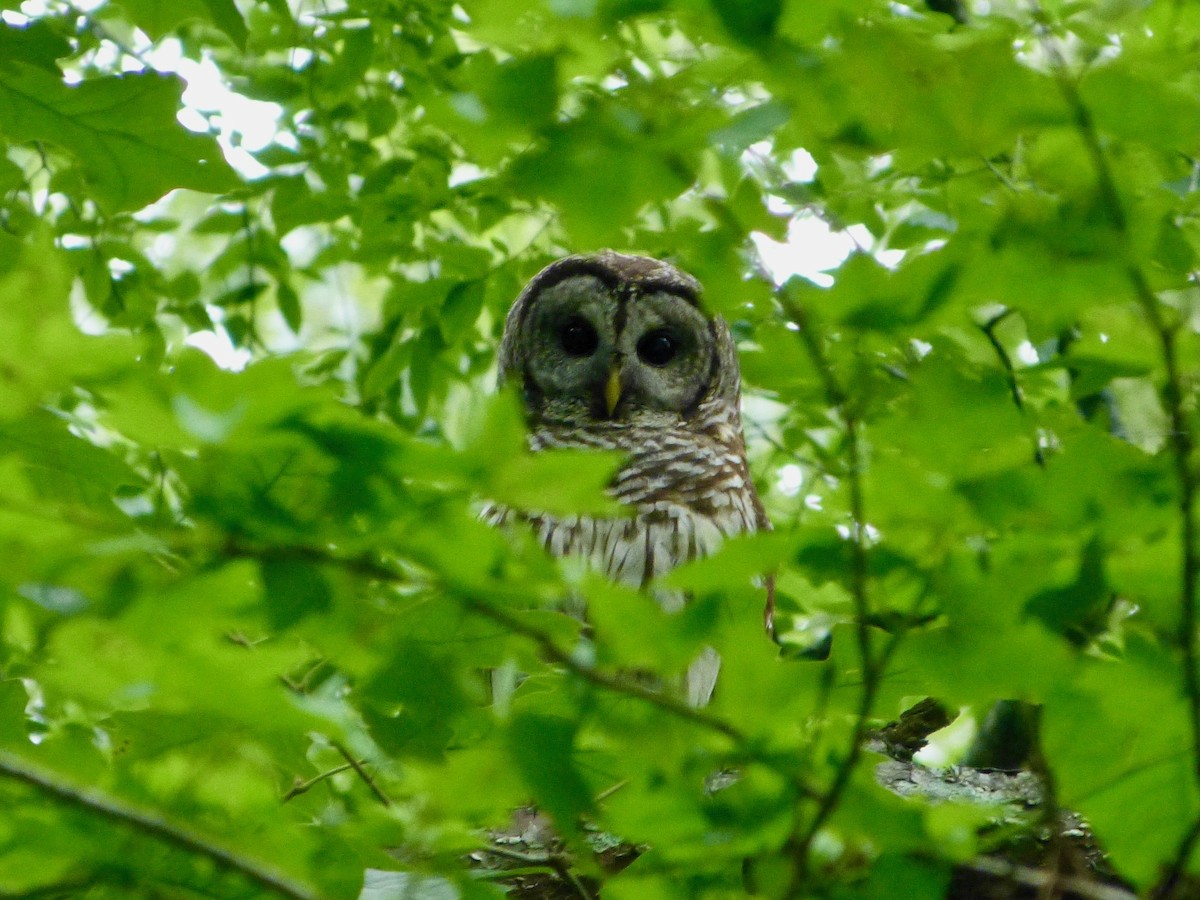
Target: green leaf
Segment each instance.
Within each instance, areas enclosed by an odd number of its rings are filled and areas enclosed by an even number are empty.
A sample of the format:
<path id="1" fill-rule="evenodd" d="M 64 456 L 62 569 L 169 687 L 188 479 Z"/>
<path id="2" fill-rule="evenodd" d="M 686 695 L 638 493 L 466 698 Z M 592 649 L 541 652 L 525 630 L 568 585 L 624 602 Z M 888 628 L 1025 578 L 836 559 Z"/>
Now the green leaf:
<path id="1" fill-rule="evenodd" d="M 950 883 L 951 873 L 948 867 L 931 860 L 910 856 L 889 853 L 873 863 L 865 884 L 857 885 L 852 893 L 837 892 L 833 896 L 847 900 L 889 900 L 896 897 L 910 898 L 914 900 L 937 900 L 945 896 Z"/>
<path id="2" fill-rule="evenodd" d="M 285 282 L 279 282 L 276 286 L 276 299 L 281 313 L 289 329 L 295 334 L 299 334 L 303 321 L 303 313 L 299 297 L 295 290 Z"/>
<path id="3" fill-rule="evenodd" d="M 388 663 L 379 670 L 364 687 L 364 694 L 371 701 L 364 714 L 375 738 L 388 752 L 429 756 L 441 755 L 454 733 L 454 719 L 466 709 L 467 696 L 459 682 L 460 674 L 449 659 L 436 655 L 416 641 L 409 641 L 394 648 Z"/>
<path id="4" fill-rule="evenodd" d="M 71 274 L 61 253 L 43 242 L 40 236 L 22 247 L 18 265 L 0 277 L 0 356 L 10 361 L 0 373 L 0 421 L 22 417 L 53 394 L 74 384 L 104 380 L 132 367 L 136 351 L 133 343 L 117 335 L 86 336 L 72 323 L 68 301 Z"/>
<path id="5" fill-rule="evenodd" d="M 226 34 L 237 47 L 244 50 L 248 33 L 245 22 L 232 0 L 183 0 L 165 4 L 150 0 L 120 0 L 120 5 L 126 9 L 131 20 L 153 40 L 157 41 L 190 20 L 199 20 L 211 23 Z"/>
<path id="6" fill-rule="evenodd" d="M 767 139 L 790 118 L 791 111 L 788 105 L 781 101 L 769 101 L 738 111 L 729 122 L 711 134 L 712 142 L 726 150 L 735 153 L 743 152 L 752 144 Z"/>
<path id="7" fill-rule="evenodd" d="M 1145 71 L 1132 72 L 1122 65 L 1097 67 L 1082 81 L 1080 88 L 1081 98 L 1100 127 L 1120 137 L 1145 142 L 1165 149 L 1191 153 L 1200 143 L 1200 100 L 1194 91 L 1181 84 L 1155 77 L 1148 77 Z"/>
<path id="8" fill-rule="evenodd" d="M 87 504 L 99 513 L 109 505 L 118 487 L 140 484 L 141 479 L 119 456 L 71 433 L 65 421 L 44 410 L 35 410 L 22 419 L 0 424 L 0 456 L 12 454 L 20 459 L 30 483 L 43 498 Z"/>
<path id="9" fill-rule="evenodd" d="M 891 446 L 903 448 L 932 469 L 943 471 L 961 480 L 1014 467 L 1031 461 L 1035 455 L 1029 425 L 1023 422 L 1001 372 L 966 365 L 957 348 L 939 341 L 913 372 L 911 393 L 898 405 L 897 416 L 878 429 L 879 436 Z"/>
<path id="10" fill-rule="evenodd" d="M 451 288 L 441 308 L 439 315 L 439 325 L 443 337 L 448 344 L 460 341 L 475 324 L 483 307 L 484 299 L 484 284 L 478 280 L 458 284 Z"/>
<path id="11" fill-rule="evenodd" d="M 141 208 L 176 187 L 217 193 L 232 188 L 237 182 L 212 138 L 186 132 L 175 119 L 184 85 L 178 78 L 156 74 L 132 74 L 91 79 L 70 87 L 37 67 L 0 68 L 0 131 L 13 141 L 43 141 L 60 146 L 75 157 L 99 202 L 111 212 Z"/>
<path id="12" fill-rule="evenodd" d="M 961 270 L 961 264 L 949 253 L 928 254 L 903 263 L 896 271 L 888 270 L 867 254 L 857 253 L 851 255 L 839 270 L 837 280 L 831 289 L 821 289 L 798 277 L 789 280 L 782 288 L 786 297 L 824 320 L 866 330 L 899 331 L 931 318 L 954 297 Z"/>
<path id="13" fill-rule="evenodd" d="M 514 717 L 508 728 L 509 747 L 513 763 L 538 802 L 554 819 L 559 828 L 565 831 L 573 830 L 578 817 L 592 808 L 591 794 L 574 761 L 576 724 L 558 717 L 526 714 Z"/>
<path id="14" fill-rule="evenodd" d="M 1083 547 L 1078 578 L 1072 584 L 1038 593 L 1029 600 L 1026 607 L 1029 614 L 1038 619 L 1054 630 L 1060 632 L 1074 632 L 1079 639 L 1087 639 L 1086 628 L 1090 619 L 1094 620 L 1111 598 L 1112 593 L 1106 582 L 1103 569 L 1104 559 L 1104 549 L 1100 542 L 1094 538 Z"/>
<path id="15" fill-rule="evenodd" d="M 761 577 L 776 571 L 795 551 L 795 539 L 791 535 L 770 532 L 735 537 L 725 542 L 714 555 L 693 561 L 674 570 L 663 579 L 663 584 L 695 592 L 731 590 L 746 586 L 754 577 Z"/>
<path id="16" fill-rule="evenodd" d="M 24 27 L 16 27 L 6 24 L 0 24 L 0 68 L 17 68 L 17 64 L 22 63 L 42 69 L 57 77 L 62 77 L 57 60 L 70 54 L 71 46 L 67 40 L 55 32 L 47 22 L 34 21 Z"/>
<path id="17" fill-rule="evenodd" d="M 567 515 L 589 513 L 623 516 L 627 512 L 605 492 L 625 456 L 618 452 L 563 449 L 532 452 L 526 448 L 526 429 L 515 392 L 508 390 L 490 398 L 475 411 L 462 436 L 464 451 L 460 457 L 421 453 L 425 460 L 438 468 L 451 467 L 460 476 L 474 474 L 476 487 L 488 499 L 525 512 L 541 512 Z"/>
<path id="18" fill-rule="evenodd" d="M 320 567 L 302 559 L 273 558 L 261 562 L 261 571 L 268 624 L 274 630 L 286 629 L 308 616 L 327 612 L 332 604 L 332 591 Z"/>
<path id="19" fill-rule="evenodd" d="M 545 145 L 519 158 L 511 170 L 517 191 L 550 200 L 561 210 L 565 225 L 583 245 L 602 246 L 606 243 L 619 243 L 618 233 L 644 204 L 673 197 L 689 186 L 665 148 L 638 132 L 640 117 L 629 110 L 600 111 L 549 132 Z"/>
<path id="20" fill-rule="evenodd" d="M 28 733 L 25 710 L 29 702 L 29 695 L 23 684 L 17 679 L 0 680 L 0 745 L 7 746 L 24 743 L 28 740 Z"/>
<path id="21" fill-rule="evenodd" d="M 1043 712 L 1042 728 L 1045 751 L 1054 768 L 1063 804 L 1085 815 L 1111 855 L 1118 871 L 1138 884 L 1150 884 L 1173 855 L 1188 826 L 1200 812 L 1200 794 L 1191 773 L 1194 753 L 1178 662 L 1160 648 L 1139 638 L 1130 642 L 1124 661 L 1090 660 L 1081 665 L 1076 677 L 1049 698 Z"/>
<path id="22" fill-rule="evenodd" d="M 607 495 L 606 490 L 624 458 L 624 453 L 563 449 L 524 454 L 513 457 L 492 471 L 486 491 L 491 499 L 524 511 L 567 515 L 588 513 L 621 515 L 624 511 Z"/>
<path id="23" fill-rule="evenodd" d="M 889 678 L 897 691 L 911 695 L 936 695 L 946 703 L 984 706 L 1001 697 L 1038 702 L 1072 674 L 1072 658 L 1062 642 L 1023 615 L 1023 599 L 1057 577 L 1052 566 L 1061 554 L 1042 539 L 1024 534 L 978 558 L 966 552 L 953 554 L 940 565 L 935 582 L 943 618 L 936 626 L 907 635 L 897 650 Z"/>
<path id="24" fill-rule="evenodd" d="M 714 0 L 712 8 L 724 26 L 735 39 L 750 46 L 762 45 L 771 39 L 784 6 L 783 0 L 748 0 L 738 3 L 727 3 Z"/>
<path id="25" fill-rule="evenodd" d="M 270 209 L 277 234 L 282 237 L 295 228 L 303 225 L 337 219 L 348 211 L 348 198 L 337 192 L 313 192 L 302 175 L 297 177 L 282 178 L 275 182 Z"/>

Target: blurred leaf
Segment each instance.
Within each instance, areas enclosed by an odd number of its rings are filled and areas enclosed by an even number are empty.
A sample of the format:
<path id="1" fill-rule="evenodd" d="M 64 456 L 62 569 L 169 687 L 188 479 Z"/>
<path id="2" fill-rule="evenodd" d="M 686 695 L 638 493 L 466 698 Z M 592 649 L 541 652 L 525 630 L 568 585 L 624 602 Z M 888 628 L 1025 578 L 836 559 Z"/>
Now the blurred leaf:
<path id="1" fill-rule="evenodd" d="M 1161 650 L 1139 639 L 1131 642 L 1124 662 L 1092 661 L 1082 668 L 1075 680 L 1052 695 L 1044 711 L 1042 725 L 1046 752 L 1056 771 L 1063 802 L 1083 813 L 1106 845 L 1119 872 L 1141 885 L 1153 881 L 1165 847 L 1175 847 L 1200 809 L 1200 793 L 1187 770 L 1191 767 L 1191 738 L 1177 663 Z M 1147 833 L 1155 834 L 1155 841 L 1144 840 Z"/>
<path id="2" fill-rule="evenodd" d="M 853 894 L 836 893 L 836 897 L 853 897 L 857 900 L 887 900 L 892 897 L 901 896 L 915 900 L 936 900 L 945 896 L 950 880 L 950 872 L 943 866 L 929 860 L 900 855 L 885 855 L 872 866 L 866 884 L 855 886 Z"/>
<path id="3" fill-rule="evenodd" d="M 1032 459 L 1034 450 L 1028 424 L 1023 422 L 1000 373 L 968 366 L 955 349 L 939 342 L 913 373 L 913 387 L 902 406 L 903 412 L 878 429 L 880 438 L 895 446 L 901 446 L 925 464 L 961 480 L 1017 466 Z"/>
<path id="4" fill-rule="evenodd" d="M 1057 632 L 1074 631 L 1084 628 L 1089 618 L 1094 618 L 1104 604 L 1110 599 L 1111 591 L 1107 586 L 1103 573 L 1104 549 L 1094 537 L 1083 548 L 1077 580 L 1066 586 L 1041 592 L 1031 598 L 1026 606 L 1027 612 Z"/>
<path id="5" fill-rule="evenodd" d="M 795 538 L 782 533 L 762 533 L 736 537 L 726 542 L 713 556 L 691 562 L 674 570 L 664 578 L 664 584 L 697 592 L 727 590 L 745 586 L 751 579 L 773 573 L 794 552 Z"/>
<path id="6" fill-rule="evenodd" d="M 779 101 L 768 101 L 740 111 L 732 117 L 728 123 L 712 133 L 711 138 L 713 143 L 733 152 L 741 152 L 747 149 L 750 145 L 769 138 L 776 129 L 789 119 L 791 112 L 787 104 Z"/>
<path id="7" fill-rule="evenodd" d="M 573 830 L 578 816 L 589 811 L 592 805 L 590 793 L 579 772 L 574 760 L 576 727 L 574 723 L 560 718 L 528 714 L 514 717 L 508 729 L 509 746 L 514 765 L 539 803 L 554 819 L 557 825 L 566 832 Z"/>
<path id="8" fill-rule="evenodd" d="M 771 38 L 783 8 L 783 0 L 747 0 L 747 2 L 734 4 L 714 2 L 712 8 L 731 35 L 737 40 L 748 45 L 757 45 L 765 43 Z"/>
<path id="9" fill-rule="evenodd" d="M 331 590 L 319 566 L 302 559 L 269 559 L 262 562 L 261 571 L 268 624 L 274 630 L 286 629 L 307 616 L 327 612 L 332 602 Z"/>
<path id="10" fill-rule="evenodd" d="M 11 455 L 18 459 L 31 483 L 42 498 L 87 503 L 97 515 L 106 512 L 116 513 L 116 507 L 109 506 L 118 487 L 139 485 L 142 479 L 119 456 L 71 433 L 66 422 L 45 410 L 35 410 L 22 419 L 0 424 L 0 456 Z"/>
<path id="11" fill-rule="evenodd" d="M 1200 144 L 1200 102 L 1194 92 L 1180 85 L 1147 76 L 1145 72 L 1134 73 L 1122 66 L 1104 66 L 1091 73 L 1080 85 L 1081 97 L 1100 127 L 1120 137 L 1147 142 L 1168 149 L 1191 152 Z"/>
<path id="12" fill-rule="evenodd" d="M 0 680 L 0 744 L 9 745 L 24 742 L 27 738 L 26 717 L 25 710 L 29 700 L 28 694 L 22 683 L 16 679 Z"/>
<path id="13" fill-rule="evenodd" d="M 0 373 L 0 421 L 22 417 L 56 392 L 78 382 L 91 382 L 133 367 L 131 342 L 117 335 L 84 336 L 71 320 L 68 297 L 71 275 L 61 254 L 39 238 L 23 247 L 16 267 L 0 276 L 0 355 L 10 361 Z"/>
<path id="14" fill-rule="evenodd" d="M 619 231 L 644 204 L 679 195 L 689 184 L 655 133 L 645 133 L 650 127 L 634 110 L 619 110 L 593 112 L 587 117 L 551 130 L 541 148 L 519 158 L 512 170 L 516 190 L 548 200 L 557 205 L 567 227 L 584 247 L 615 243 Z"/>
<path id="15" fill-rule="evenodd" d="M 232 0 L 184 0 L 167 4 L 158 3 L 153 0 L 120 0 L 121 5 L 127 10 L 131 19 L 154 40 L 158 40 L 186 21 L 197 19 L 209 22 L 225 33 L 239 48 L 244 49 L 247 37 L 246 25 Z"/>
<path id="16" fill-rule="evenodd" d="M 441 754 L 453 735 L 452 720 L 466 708 L 466 696 L 458 683 L 459 675 L 448 659 L 439 657 L 414 641 L 395 648 L 388 663 L 376 673 L 363 689 L 373 704 L 363 711 L 376 739 L 389 753 L 414 753 L 425 756 Z"/>
<path id="17" fill-rule="evenodd" d="M 624 455 L 616 452 L 556 450 L 513 457 L 492 473 L 487 491 L 492 499 L 522 510 L 555 514 L 621 514 L 621 508 L 605 494 L 605 490 L 624 459 Z"/>
<path id="18" fill-rule="evenodd" d="M 61 76 L 57 60 L 68 55 L 71 51 L 70 43 L 44 22 L 34 21 L 23 27 L 17 27 L 7 24 L 0 26 L 0 67 L 16 68 L 22 63 L 43 69 L 57 77 Z"/>

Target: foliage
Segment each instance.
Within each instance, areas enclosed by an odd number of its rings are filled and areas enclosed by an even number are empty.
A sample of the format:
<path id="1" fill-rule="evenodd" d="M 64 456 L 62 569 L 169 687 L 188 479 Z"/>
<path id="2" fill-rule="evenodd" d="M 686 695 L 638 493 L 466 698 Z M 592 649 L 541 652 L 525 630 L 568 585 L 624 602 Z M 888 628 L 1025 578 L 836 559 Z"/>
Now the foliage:
<path id="1" fill-rule="evenodd" d="M 578 875 L 605 880 L 605 897 L 739 896 L 750 884 L 766 896 L 941 897 L 953 865 L 989 848 L 974 811 L 899 800 L 875 784 L 864 730 L 927 695 L 980 709 L 999 697 L 1042 703 L 1045 765 L 1058 803 L 1087 816 L 1123 878 L 1144 890 L 1197 870 L 1200 799 L 1195 420 L 1200 229 L 1200 9 L 1171 1 L 979 3 L 960 22 L 917 3 L 850 0 L 413 0 L 6 3 L 0 9 L 0 747 L 0 891 L 135 896 L 354 895 L 374 896 L 498 896 L 464 858 L 530 799 L 552 816 L 570 849 L 587 846 L 581 820 L 650 849 L 615 876 L 576 853 Z M 524 281 L 553 257 L 607 245 L 670 257 L 698 276 L 741 340 L 752 460 L 777 529 L 670 576 L 696 596 L 679 617 L 543 554 L 528 536 L 491 530 L 476 519 L 483 498 L 565 510 L 595 507 L 614 460 L 527 454 L 515 398 L 490 390 L 502 315 Z M 858 244 L 828 278 L 771 280 L 756 250 L 817 219 Z M 696 712 L 627 675 L 634 669 L 676 674 L 702 645 L 718 647 L 725 663 L 714 704 Z M 782 651 L 762 635 L 756 574 L 777 568 Z M 230 85 L 224 111 L 187 98 L 175 69 Z M 228 109 L 249 99 L 270 140 L 229 130 Z M 558 608 L 569 591 L 590 598 L 591 635 Z M 724 767 L 741 770 L 736 784 L 709 794 L 704 780 Z"/>

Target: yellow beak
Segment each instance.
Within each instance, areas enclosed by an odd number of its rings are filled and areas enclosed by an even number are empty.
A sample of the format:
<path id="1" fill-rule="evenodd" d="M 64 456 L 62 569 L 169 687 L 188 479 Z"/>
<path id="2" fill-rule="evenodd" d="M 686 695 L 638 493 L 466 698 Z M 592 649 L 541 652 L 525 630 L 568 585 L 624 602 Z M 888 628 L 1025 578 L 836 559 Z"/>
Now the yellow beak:
<path id="1" fill-rule="evenodd" d="M 621 386 L 619 368 L 615 367 L 611 369 L 605 388 L 605 398 L 607 413 L 611 417 L 620 400 L 622 387 Z"/>

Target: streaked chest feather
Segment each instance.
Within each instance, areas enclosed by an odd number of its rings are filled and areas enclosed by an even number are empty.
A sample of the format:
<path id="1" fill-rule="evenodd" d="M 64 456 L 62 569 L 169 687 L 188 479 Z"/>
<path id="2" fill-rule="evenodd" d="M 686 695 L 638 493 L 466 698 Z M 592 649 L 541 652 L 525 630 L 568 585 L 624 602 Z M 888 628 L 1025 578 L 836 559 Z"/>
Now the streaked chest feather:
<path id="1" fill-rule="evenodd" d="M 630 459 L 617 475 L 610 491 L 616 499 L 633 507 L 633 516 L 616 518 L 566 517 L 492 509 L 486 517 L 495 524 L 514 519 L 528 521 L 549 552 L 556 556 L 583 556 L 596 569 L 615 581 L 638 587 L 690 560 L 713 554 L 726 537 L 762 528 L 762 513 L 746 470 L 740 446 L 730 446 L 717 439 L 686 432 L 661 431 L 561 432 L 539 430 L 530 440 L 534 449 L 572 447 L 631 450 Z M 678 604 L 664 594 L 658 600 L 669 608 Z"/>

